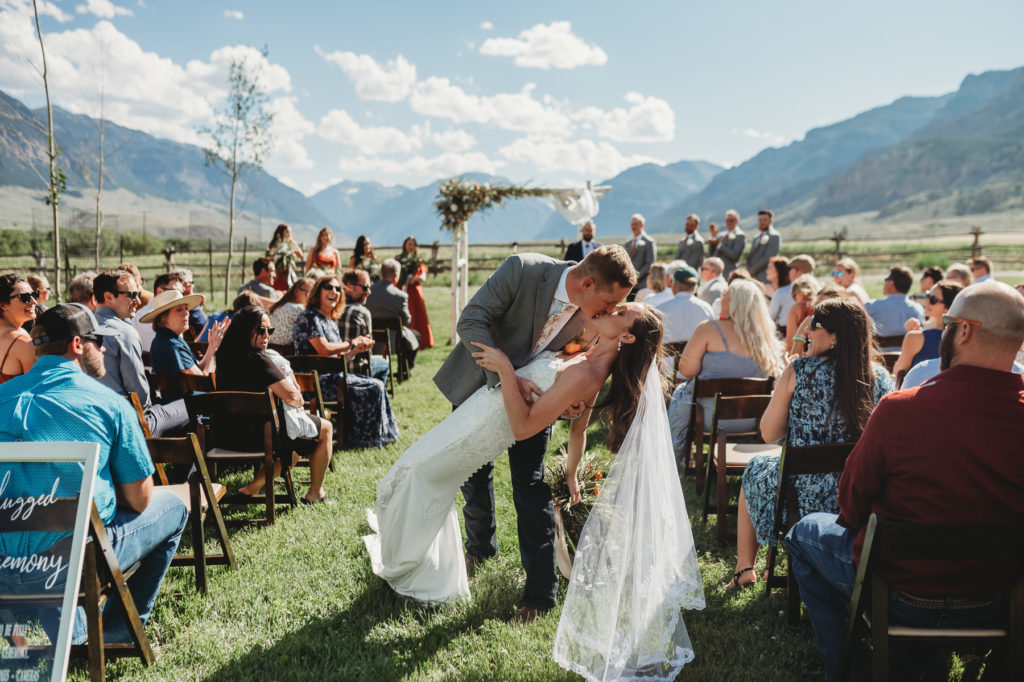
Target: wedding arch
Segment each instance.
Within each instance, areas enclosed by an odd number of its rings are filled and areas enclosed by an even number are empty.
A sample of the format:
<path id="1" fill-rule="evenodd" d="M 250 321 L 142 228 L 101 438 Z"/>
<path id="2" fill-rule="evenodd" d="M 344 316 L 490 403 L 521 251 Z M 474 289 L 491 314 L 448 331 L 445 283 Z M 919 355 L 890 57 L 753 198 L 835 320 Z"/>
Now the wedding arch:
<path id="1" fill-rule="evenodd" d="M 468 300 L 469 251 L 467 222 L 475 213 L 485 211 L 495 205 L 501 206 L 504 199 L 530 197 L 549 197 L 554 207 L 571 223 L 580 226 L 597 214 L 599 197 L 611 190 L 608 186 L 594 187 L 588 182 L 585 188 L 568 189 L 534 188 L 515 185 L 493 185 L 489 183 L 474 183 L 461 179 L 451 178 L 447 183 L 441 182 L 435 204 L 436 210 L 441 219 L 441 227 L 452 233 L 451 286 L 451 345 L 458 341 L 456 328 L 457 320 Z"/>

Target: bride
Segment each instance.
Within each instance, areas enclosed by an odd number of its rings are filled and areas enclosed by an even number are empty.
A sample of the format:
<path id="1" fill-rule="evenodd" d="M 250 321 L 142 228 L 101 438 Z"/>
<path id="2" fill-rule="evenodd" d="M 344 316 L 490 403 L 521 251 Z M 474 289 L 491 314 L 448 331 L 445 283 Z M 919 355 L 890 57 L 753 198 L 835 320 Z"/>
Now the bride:
<path id="1" fill-rule="evenodd" d="M 500 375 L 500 389 L 481 388 L 403 454 L 378 485 L 376 511 L 367 513 L 374 534 L 364 537 L 374 571 L 397 592 L 428 604 L 470 598 L 455 500 L 460 485 L 482 465 L 496 458 L 516 440 L 529 437 L 547 427 L 566 409 L 582 401 L 591 407 L 608 375 L 613 378 L 606 403 L 610 417 L 608 447 L 618 454 L 581 536 L 555 642 L 554 658 L 559 664 L 590 679 L 672 679 L 693 654 L 679 608 L 704 608 L 703 592 L 692 537 L 676 469 L 665 410 L 663 382 L 658 369 L 663 329 L 660 314 L 646 305 L 630 303 L 588 322 L 600 337 L 593 349 L 566 359 L 546 352 L 516 372 L 502 351 L 478 343 L 477 364 Z M 575 473 L 586 446 L 589 406 L 570 428 L 568 483 L 573 502 L 581 499 Z M 543 391 L 531 405 L 525 402 L 517 387 L 516 374 L 536 383 Z"/>

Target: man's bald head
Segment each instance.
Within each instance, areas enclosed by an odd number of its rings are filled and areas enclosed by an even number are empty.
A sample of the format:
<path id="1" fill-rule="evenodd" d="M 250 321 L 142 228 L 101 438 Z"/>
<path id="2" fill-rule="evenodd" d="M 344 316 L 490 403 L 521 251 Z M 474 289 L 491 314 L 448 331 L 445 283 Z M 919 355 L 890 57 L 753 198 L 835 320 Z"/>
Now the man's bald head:
<path id="1" fill-rule="evenodd" d="M 1006 284 L 994 281 L 987 281 L 967 287 L 957 296 L 949 310 L 949 315 L 980 323 L 980 327 L 961 322 L 956 329 L 948 329 L 945 333 L 954 335 L 958 347 L 957 360 L 966 364 L 997 367 L 1009 370 L 1018 349 L 1024 342 L 1024 296 Z M 974 343 L 969 342 L 973 336 Z"/>

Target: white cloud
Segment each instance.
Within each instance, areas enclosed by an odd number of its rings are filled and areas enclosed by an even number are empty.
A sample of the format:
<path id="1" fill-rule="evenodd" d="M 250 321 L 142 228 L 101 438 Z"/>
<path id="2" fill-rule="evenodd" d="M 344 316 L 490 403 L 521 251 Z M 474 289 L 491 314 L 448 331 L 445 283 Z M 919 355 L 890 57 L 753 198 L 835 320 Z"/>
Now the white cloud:
<path id="1" fill-rule="evenodd" d="M 645 96 L 636 92 L 628 92 L 624 99 L 632 105 L 629 109 L 617 108 L 607 111 L 594 107 L 586 107 L 572 116 L 581 121 L 583 129 L 594 129 L 598 136 L 618 142 L 647 142 L 670 141 L 675 137 L 675 113 L 667 101 L 653 96 Z"/>
<path id="2" fill-rule="evenodd" d="M 438 132 L 431 135 L 431 140 L 438 146 L 454 152 L 468 151 L 477 145 L 477 139 L 471 134 L 463 130 L 457 129 L 450 129 L 450 130 Z"/>
<path id="3" fill-rule="evenodd" d="M 540 172 L 569 171 L 590 177 L 607 177 L 615 175 L 629 167 L 647 162 L 662 163 L 657 159 L 643 155 L 624 155 L 614 146 L 607 142 L 597 143 L 588 139 L 569 141 L 555 137 L 540 135 L 530 135 L 516 140 L 500 149 L 499 154 L 510 161 L 529 164 L 537 168 Z"/>
<path id="4" fill-rule="evenodd" d="M 76 6 L 76 12 L 80 14 L 91 13 L 101 18 L 112 19 L 119 15 L 129 16 L 133 16 L 132 10 L 114 5 L 110 0 L 86 0 L 85 4 Z"/>
<path id="5" fill-rule="evenodd" d="M 479 28 L 482 30 L 488 31 L 493 30 L 494 27 L 492 22 L 488 21 L 484 21 L 480 23 Z"/>
<path id="6" fill-rule="evenodd" d="M 781 145 L 787 139 L 785 136 L 769 132 L 752 129 L 748 128 L 743 130 L 732 130 L 733 135 L 740 135 L 754 139 L 764 141 L 773 146 Z"/>
<path id="7" fill-rule="evenodd" d="M 342 159 L 339 164 L 340 170 L 351 173 L 363 173 L 370 172 L 407 177 L 414 176 L 422 181 L 443 176 L 453 176 L 473 172 L 494 174 L 506 164 L 498 160 L 492 160 L 479 151 L 466 154 L 447 152 L 433 157 L 415 156 L 401 161 L 376 157 L 359 157 Z"/>
<path id="8" fill-rule="evenodd" d="M 471 122 L 494 126 L 504 129 L 528 132 L 557 134 L 567 133 L 571 125 L 570 119 L 548 97 L 544 102 L 533 98 L 532 93 L 536 86 L 532 83 L 527 83 L 519 93 L 503 93 L 492 96 L 480 96 L 469 94 L 446 78 L 430 77 L 416 85 L 410 97 L 410 105 L 416 113 L 448 119 L 458 123 Z"/>
<path id="9" fill-rule="evenodd" d="M 243 12 L 239 10 L 223 10 L 224 17 L 231 19 L 239 20 L 243 20 L 244 16 Z"/>
<path id="10" fill-rule="evenodd" d="M 0 27 L 12 20 L 22 17 L 32 18 L 33 13 L 31 0 L 0 0 L 0 20 Z M 56 4 L 47 0 L 39 0 L 38 5 L 39 16 L 49 16 L 62 24 L 72 20 L 73 16 L 66 13 Z"/>
<path id="11" fill-rule="evenodd" d="M 381 65 L 370 55 L 337 51 L 325 54 L 317 45 L 316 51 L 326 60 L 337 64 L 355 84 L 356 92 L 364 100 L 395 102 L 400 101 L 407 97 L 416 80 L 416 68 L 401 55 Z"/>
<path id="12" fill-rule="evenodd" d="M 418 136 L 408 134 L 394 127 L 385 127 L 362 126 L 343 110 L 331 110 L 321 119 L 318 132 L 320 136 L 328 140 L 349 146 L 363 154 L 397 153 L 415 151 L 423 145 Z"/>
<path id="13" fill-rule="evenodd" d="M 272 151 L 272 158 L 275 166 L 281 166 L 291 169 L 312 169 L 314 164 L 302 142 L 303 137 L 315 133 L 315 126 L 300 113 L 296 106 L 297 98 L 293 96 L 276 98 L 269 103 L 269 109 L 273 116 L 274 147 Z"/>
<path id="14" fill-rule="evenodd" d="M 570 21 L 556 21 L 548 25 L 538 24 L 521 32 L 517 38 L 490 38 L 484 41 L 479 50 L 483 55 L 514 57 L 516 66 L 533 67 L 547 70 L 553 68 L 570 69 L 585 65 L 604 65 L 607 61 L 607 55 L 599 46 L 586 44 L 582 39 L 572 33 Z"/>

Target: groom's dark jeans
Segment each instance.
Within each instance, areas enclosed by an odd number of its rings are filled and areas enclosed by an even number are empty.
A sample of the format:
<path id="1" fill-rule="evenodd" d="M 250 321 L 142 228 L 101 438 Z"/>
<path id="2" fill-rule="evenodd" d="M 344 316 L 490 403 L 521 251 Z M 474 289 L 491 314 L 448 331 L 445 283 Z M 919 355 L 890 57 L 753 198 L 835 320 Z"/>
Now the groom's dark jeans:
<path id="1" fill-rule="evenodd" d="M 551 609 L 556 603 L 557 581 L 555 573 L 554 527 L 554 513 L 550 488 L 544 480 L 544 459 L 551 430 L 550 426 L 531 438 L 517 442 L 508 450 L 514 503 L 516 510 L 521 561 L 526 574 L 526 583 L 522 605 L 543 610 Z M 493 464 L 488 463 L 480 469 L 464 483 L 461 489 L 465 499 L 464 514 L 467 537 L 466 555 L 475 559 L 492 557 L 498 553 L 493 485 Z"/>

